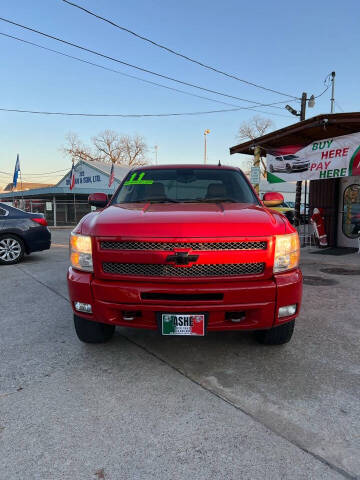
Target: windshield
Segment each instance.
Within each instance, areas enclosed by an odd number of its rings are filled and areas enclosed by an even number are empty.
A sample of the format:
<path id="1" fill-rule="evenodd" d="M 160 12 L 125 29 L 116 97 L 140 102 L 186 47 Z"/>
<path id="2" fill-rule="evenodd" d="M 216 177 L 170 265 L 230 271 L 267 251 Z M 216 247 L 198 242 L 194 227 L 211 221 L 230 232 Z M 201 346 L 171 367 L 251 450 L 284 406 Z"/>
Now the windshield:
<path id="1" fill-rule="evenodd" d="M 299 159 L 299 157 L 295 155 L 288 155 L 284 156 L 284 159 L 287 160 L 294 160 Z"/>
<path id="2" fill-rule="evenodd" d="M 241 203 L 260 204 L 241 172 L 236 170 L 220 169 L 208 168 L 183 168 L 179 169 L 173 168 L 137 170 L 128 174 L 123 184 L 114 196 L 112 203 L 139 203 L 152 202 L 156 203 L 189 202 L 212 202 L 223 201 Z"/>

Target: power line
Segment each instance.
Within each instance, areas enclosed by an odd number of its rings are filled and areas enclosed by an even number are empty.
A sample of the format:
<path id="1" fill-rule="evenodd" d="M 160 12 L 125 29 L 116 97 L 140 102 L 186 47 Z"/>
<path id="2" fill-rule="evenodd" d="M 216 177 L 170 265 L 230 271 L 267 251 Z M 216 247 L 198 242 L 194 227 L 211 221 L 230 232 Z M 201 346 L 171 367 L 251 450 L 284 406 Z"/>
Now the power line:
<path id="1" fill-rule="evenodd" d="M 263 86 L 243 79 L 233 74 L 230 74 L 202 62 L 194 59 L 188 56 L 156 42 L 116 23 L 89 10 L 68 0 L 61 0 L 65 3 L 83 11 L 111 25 L 136 37 L 177 56 L 178 56 L 207 69 L 215 72 L 227 77 L 234 79 L 251 86 L 284 96 L 296 99 L 296 96 L 291 95 L 269 88 Z"/>
<path id="2" fill-rule="evenodd" d="M 46 175 L 50 175 L 55 174 L 61 172 L 67 171 L 70 169 L 66 168 L 68 169 L 63 169 L 55 171 L 49 172 L 32 173 L 28 173 L 22 172 L 22 175 L 25 176 L 30 176 Z M 11 175 L 13 175 L 13 173 L 9 172 L 0 171 L 0 174 Z"/>
<path id="3" fill-rule="evenodd" d="M 241 107 L 229 109 L 212 110 L 208 111 L 184 112 L 169 113 L 149 114 L 113 114 L 83 113 L 63 112 L 41 111 L 36 110 L 14 109 L 4 108 L 0 107 L 0 111 L 19 113 L 37 114 L 46 115 L 69 116 L 94 117 L 108 117 L 131 118 L 163 117 L 184 116 L 191 116 L 207 114 L 230 112 L 233 112 L 241 110 L 249 110 L 253 111 L 251 107 Z M 265 104 L 261 106 L 268 106 Z"/>
<path id="4" fill-rule="evenodd" d="M 237 107 L 238 105 L 218 100 L 212 98 L 199 95 L 172 87 L 161 84 L 148 80 L 107 67 L 75 56 L 70 55 L 60 51 L 43 46 L 38 44 L 6 33 L 0 32 L 0 36 L 1 35 L 32 46 L 61 55 L 65 57 L 109 71 L 117 74 L 144 82 L 153 85 L 184 94 L 202 99 L 208 100 L 213 102 L 230 106 Z M 288 117 L 290 116 L 269 112 L 265 112 L 257 110 L 253 110 L 254 112 L 265 113 L 271 115 L 275 115 L 284 117 Z M 268 106 L 272 106 L 271 104 Z"/>
<path id="5" fill-rule="evenodd" d="M 0 16 L 0 20 L 46 37 L 82 50 L 107 59 L 150 74 L 178 83 L 192 87 L 198 89 L 226 97 L 231 98 L 260 106 L 265 105 L 256 101 L 245 99 L 235 96 L 220 92 L 187 82 L 170 77 L 129 63 L 107 55 L 101 53 L 76 44 L 65 40 L 60 38 L 20 24 L 4 18 Z M 274 108 L 282 108 L 274 106 L 277 104 L 284 103 L 287 101 L 282 101 L 271 104 Z"/>

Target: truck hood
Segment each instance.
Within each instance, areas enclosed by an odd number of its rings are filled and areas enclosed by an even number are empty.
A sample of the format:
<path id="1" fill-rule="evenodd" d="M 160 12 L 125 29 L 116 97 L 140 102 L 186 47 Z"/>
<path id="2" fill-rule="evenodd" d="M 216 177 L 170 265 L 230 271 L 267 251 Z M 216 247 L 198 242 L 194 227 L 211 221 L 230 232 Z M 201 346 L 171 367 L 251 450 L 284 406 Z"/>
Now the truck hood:
<path id="1" fill-rule="evenodd" d="M 83 234 L 101 237 L 155 238 L 196 238 L 267 236 L 286 233 L 290 233 L 294 230 L 282 215 L 272 210 L 259 206 L 237 203 L 221 203 L 153 204 L 129 204 L 113 205 L 99 211 L 91 213 L 84 217 L 75 231 Z"/>

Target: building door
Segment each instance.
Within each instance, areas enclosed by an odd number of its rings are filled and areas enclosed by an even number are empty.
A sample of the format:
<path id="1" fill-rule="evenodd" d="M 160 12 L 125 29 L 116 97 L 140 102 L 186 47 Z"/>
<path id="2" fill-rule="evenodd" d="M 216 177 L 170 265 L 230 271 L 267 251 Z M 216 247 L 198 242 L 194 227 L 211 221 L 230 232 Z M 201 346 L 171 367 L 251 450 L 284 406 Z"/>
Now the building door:
<path id="1" fill-rule="evenodd" d="M 340 182 L 338 220 L 338 228 L 337 243 L 339 247 L 349 247 L 358 248 L 358 238 L 360 234 L 360 176 L 352 176 L 350 177 L 342 178 Z"/>

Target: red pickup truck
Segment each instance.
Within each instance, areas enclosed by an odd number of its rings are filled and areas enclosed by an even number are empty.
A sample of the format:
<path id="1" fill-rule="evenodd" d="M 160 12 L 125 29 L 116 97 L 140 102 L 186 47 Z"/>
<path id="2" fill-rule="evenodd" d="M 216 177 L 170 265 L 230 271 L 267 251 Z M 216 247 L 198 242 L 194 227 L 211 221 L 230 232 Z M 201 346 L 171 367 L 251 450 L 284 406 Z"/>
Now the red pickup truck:
<path id="1" fill-rule="evenodd" d="M 264 344 L 282 344 L 288 342 L 293 334 L 295 319 L 299 313 L 302 294 L 302 275 L 299 269 L 299 241 L 297 232 L 283 215 L 267 207 L 276 205 L 284 201 L 280 194 L 268 193 L 260 200 L 245 176 L 238 168 L 223 166 L 185 165 L 143 167 L 131 170 L 110 201 L 101 193 L 89 195 L 89 203 L 100 209 L 86 215 L 72 232 L 70 239 L 70 267 L 68 273 L 68 284 L 76 331 L 80 340 L 91 343 L 104 342 L 112 337 L 116 325 L 143 329 L 158 330 L 161 335 L 187 335 L 202 336 L 212 331 L 255 331 L 257 339 Z"/>

